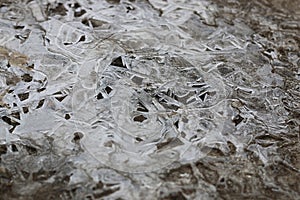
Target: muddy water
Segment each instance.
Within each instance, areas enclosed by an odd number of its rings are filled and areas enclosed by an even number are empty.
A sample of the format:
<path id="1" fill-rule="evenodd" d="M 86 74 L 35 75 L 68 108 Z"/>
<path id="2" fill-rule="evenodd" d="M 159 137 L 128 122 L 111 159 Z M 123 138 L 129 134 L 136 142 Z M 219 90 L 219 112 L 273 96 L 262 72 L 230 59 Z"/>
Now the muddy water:
<path id="1" fill-rule="evenodd" d="M 300 121 L 300 64 L 299 55 L 300 1 L 217 1 L 163 1 L 155 0 L 59 1 L 51 0 L 29 1 L 13 1 L 7 0 L 0 3 L 0 192 L 1 199 L 254 199 L 297 199 L 300 191 L 297 181 L 300 177 L 299 147 Z"/>

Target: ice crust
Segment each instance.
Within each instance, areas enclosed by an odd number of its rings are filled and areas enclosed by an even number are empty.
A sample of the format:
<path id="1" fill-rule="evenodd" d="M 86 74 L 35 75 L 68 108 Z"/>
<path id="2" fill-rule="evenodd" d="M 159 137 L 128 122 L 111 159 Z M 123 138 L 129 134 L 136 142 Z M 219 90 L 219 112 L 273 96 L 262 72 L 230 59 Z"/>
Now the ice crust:
<path id="1" fill-rule="evenodd" d="M 300 167 L 299 163 L 300 91 L 299 29 L 300 13 L 299 1 L 239 1 L 157 0 L 57 1 L 53 0 L 21 1 L 5 0 L 0 3 L 0 195 L 6 199 L 45 199 L 53 197 L 61 199 L 227 199 L 255 198 L 272 199 L 298 199 L 300 190 L 298 181 Z"/>

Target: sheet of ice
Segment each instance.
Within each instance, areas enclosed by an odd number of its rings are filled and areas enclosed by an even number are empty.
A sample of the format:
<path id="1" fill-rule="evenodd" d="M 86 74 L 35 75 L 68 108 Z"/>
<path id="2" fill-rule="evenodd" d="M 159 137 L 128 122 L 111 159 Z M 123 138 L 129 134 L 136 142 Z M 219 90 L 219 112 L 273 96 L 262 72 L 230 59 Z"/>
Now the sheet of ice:
<path id="1" fill-rule="evenodd" d="M 3 198 L 38 199 L 54 198 L 65 199 L 233 199 L 257 198 L 268 199 L 297 199 L 300 190 L 298 182 L 299 176 L 300 78 L 299 41 L 300 1 L 264 1 L 174 0 L 147 0 L 143 1 L 125 0 L 93 0 L 71 1 L 59 0 L 20 1 L 6 0 L 0 2 L 0 190 Z"/>

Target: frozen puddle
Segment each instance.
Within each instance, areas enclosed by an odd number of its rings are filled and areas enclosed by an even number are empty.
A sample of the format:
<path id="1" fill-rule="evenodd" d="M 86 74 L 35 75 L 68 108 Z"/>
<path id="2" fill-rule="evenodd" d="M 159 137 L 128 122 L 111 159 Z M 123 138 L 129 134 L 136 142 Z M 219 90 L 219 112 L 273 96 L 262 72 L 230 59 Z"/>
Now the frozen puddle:
<path id="1" fill-rule="evenodd" d="M 241 0 L 222 1 L 218 0 L 97 0 L 35 0 L 1 0 L 0 5 L 0 199 L 113 199 L 117 200 L 128 199 L 162 200 L 177 199 L 297 199 L 300 195 L 299 181 L 300 177 L 299 119 L 300 107 L 300 62 L 299 55 L 300 5 L 298 0 L 255 0 L 251 1 Z"/>
<path id="2" fill-rule="evenodd" d="M 212 145 L 221 139 L 220 137 L 225 117 L 225 93 L 222 81 L 211 74 L 202 72 L 184 59 L 177 56 L 172 56 L 166 53 L 161 55 L 149 54 L 135 54 L 117 57 L 98 75 L 96 93 L 86 97 L 91 100 L 95 106 L 83 107 L 96 113 L 94 118 L 88 120 L 93 123 L 83 139 L 83 143 L 86 149 L 101 162 L 106 165 L 122 171 L 131 172 L 141 172 L 152 171 L 166 166 L 176 161 L 186 162 L 204 156 L 206 152 L 201 149 L 206 145 Z M 81 117 L 82 112 L 78 112 L 75 116 Z"/>

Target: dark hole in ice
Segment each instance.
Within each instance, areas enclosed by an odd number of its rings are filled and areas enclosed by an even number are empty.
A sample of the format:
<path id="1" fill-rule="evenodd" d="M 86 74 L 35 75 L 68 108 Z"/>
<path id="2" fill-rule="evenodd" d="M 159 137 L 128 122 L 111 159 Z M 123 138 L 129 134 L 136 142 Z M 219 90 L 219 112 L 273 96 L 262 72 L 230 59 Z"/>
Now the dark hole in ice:
<path id="1" fill-rule="evenodd" d="M 89 26 L 89 22 L 88 19 L 84 18 L 86 19 L 82 19 L 81 23 L 87 26 Z"/>
<path id="2" fill-rule="evenodd" d="M 128 6 L 126 7 L 127 11 L 125 12 L 129 13 L 130 11 L 135 10 L 135 8 L 131 6 Z"/>
<path id="3" fill-rule="evenodd" d="M 236 147 L 232 142 L 228 141 L 227 140 L 227 145 L 230 151 L 229 154 L 233 154 L 236 153 Z"/>
<path id="4" fill-rule="evenodd" d="M 36 92 L 41 92 L 47 89 L 45 88 L 41 88 L 36 90 L 38 91 Z"/>
<path id="5" fill-rule="evenodd" d="M 272 59 L 272 57 L 269 53 L 263 52 L 261 53 L 269 59 Z"/>
<path id="6" fill-rule="evenodd" d="M 20 120 L 20 113 L 19 112 L 15 112 L 10 115 L 15 118 Z"/>
<path id="7" fill-rule="evenodd" d="M 17 25 L 13 27 L 15 28 L 13 29 L 22 29 L 26 26 Z"/>
<path id="8" fill-rule="evenodd" d="M 217 92 L 215 91 L 211 91 L 206 93 L 208 94 L 206 95 L 213 96 L 217 94 Z"/>
<path id="9" fill-rule="evenodd" d="M 68 120 L 71 118 L 70 114 L 65 114 L 65 119 Z"/>
<path id="10" fill-rule="evenodd" d="M 143 104 L 139 102 L 137 105 L 138 106 L 137 111 L 144 112 L 149 112 L 149 111 Z"/>
<path id="11" fill-rule="evenodd" d="M 184 100 L 184 98 L 181 98 L 175 94 L 173 94 L 173 99 L 180 102 L 185 103 Z"/>
<path id="12" fill-rule="evenodd" d="M 102 189 L 104 185 L 102 181 L 100 181 L 91 189 L 96 190 Z"/>
<path id="13" fill-rule="evenodd" d="M 142 115 L 137 115 L 139 116 L 136 116 L 132 119 L 137 122 L 142 122 L 146 120 L 147 118 L 146 117 Z"/>
<path id="14" fill-rule="evenodd" d="M 85 35 L 82 35 L 78 41 L 79 42 L 84 42 L 86 39 Z"/>
<path id="15" fill-rule="evenodd" d="M 40 100 L 36 108 L 37 109 L 42 107 L 44 103 L 45 100 L 43 99 L 41 100 Z"/>
<path id="16" fill-rule="evenodd" d="M 199 94 L 199 98 L 203 101 L 204 101 L 207 95 L 206 91 L 205 93 L 204 93 L 200 95 Z"/>
<path id="17" fill-rule="evenodd" d="M 50 39 L 46 37 L 42 37 L 44 38 L 44 44 L 49 44 L 50 43 Z"/>
<path id="18" fill-rule="evenodd" d="M 139 137 L 134 138 L 137 140 L 135 141 L 142 142 L 143 140 L 143 139 Z"/>
<path id="19" fill-rule="evenodd" d="M 134 10 L 135 8 L 131 6 L 130 6 L 125 7 L 129 10 Z"/>
<path id="20" fill-rule="evenodd" d="M 162 90 L 161 92 L 166 95 L 172 97 L 173 96 L 173 92 L 169 89 L 165 90 Z"/>
<path id="21" fill-rule="evenodd" d="M 90 22 L 94 29 L 95 28 L 100 27 L 104 24 L 106 24 L 106 22 L 104 21 L 99 20 L 95 19 L 91 18 L 93 19 L 89 19 Z"/>
<path id="22" fill-rule="evenodd" d="M 45 83 L 46 79 L 46 78 L 43 80 L 35 80 L 33 81 L 41 84 L 42 84 L 44 80 Z"/>
<path id="23" fill-rule="evenodd" d="M 208 84 L 202 83 L 198 83 L 200 84 L 194 84 L 193 83 L 192 88 L 201 88 L 207 85 Z"/>
<path id="24" fill-rule="evenodd" d="M 21 93 L 23 94 L 18 94 L 19 99 L 22 101 L 23 101 L 29 98 L 29 93 Z"/>
<path id="25" fill-rule="evenodd" d="M 126 68 L 125 64 L 124 66 L 123 63 L 121 56 L 120 56 L 114 59 L 113 60 L 111 63 L 111 65 L 123 68 Z"/>
<path id="26" fill-rule="evenodd" d="M 74 12 L 74 17 L 79 17 L 85 14 L 86 12 L 86 11 L 82 9 L 83 10 L 77 11 Z"/>
<path id="27" fill-rule="evenodd" d="M 51 8 L 47 10 L 47 15 L 52 16 L 57 15 L 55 14 L 65 16 L 67 14 L 67 10 L 62 3 L 58 3 L 56 7 L 55 8 Z"/>
<path id="28" fill-rule="evenodd" d="M 76 9 L 81 7 L 81 5 L 80 4 L 76 2 L 75 4 L 74 2 L 73 8 Z"/>
<path id="29" fill-rule="evenodd" d="M 58 101 L 62 102 L 65 98 L 67 95 L 59 97 L 55 97 Z"/>
<path id="30" fill-rule="evenodd" d="M 196 135 L 192 135 L 194 136 L 190 137 L 189 141 L 192 141 L 197 139 L 199 137 Z"/>
<path id="31" fill-rule="evenodd" d="M 30 74 L 25 74 L 23 75 L 22 76 L 22 80 L 25 82 L 31 82 L 33 78 Z"/>
<path id="32" fill-rule="evenodd" d="M 97 95 L 96 99 L 97 98 L 99 100 L 104 98 L 101 92 Z"/>
<path id="33" fill-rule="evenodd" d="M 72 141 L 72 142 L 78 144 L 80 140 L 81 138 L 82 140 L 83 134 L 80 132 L 76 132 L 74 133 L 74 137 Z"/>
<path id="34" fill-rule="evenodd" d="M 28 107 L 23 107 L 23 111 L 24 113 L 28 113 L 29 111 Z"/>
<path id="35" fill-rule="evenodd" d="M 22 41 L 21 42 L 21 43 L 27 39 L 28 37 L 29 36 L 16 35 L 15 34 L 15 38 L 16 38 Z"/>
<path id="36" fill-rule="evenodd" d="M 6 116 L 3 116 L 1 119 L 8 124 L 14 126 L 14 127 L 20 125 L 20 123 L 15 121 L 10 118 Z"/>
<path id="37" fill-rule="evenodd" d="M 174 124 L 177 129 L 179 128 L 179 120 L 177 120 Z"/>
<path id="38" fill-rule="evenodd" d="M 28 68 L 33 69 L 34 69 L 34 64 L 32 64 L 28 66 Z"/>
<path id="39" fill-rule="evenodd" d="M 107 86 L 105 89 L 106 93 L 109 94 L 111 93 L 112 89 L 111 87 Z"/>
<path id="40" fill-rule="evenodd" d="M 155 94 L 154 97 L 155 98 L 161 103 L 167 103 L 167 102 L 161 95 L 157 94 Z"/>
<path id="41" fill-rule="evenodd" d="M 64 42 L 63 44 L 66 46 L 74 44 L 71 42 Z"/>
<path id="42" fill-rule="evenodd" d="M 11 150 L 14 152 L 18 152 L 18 149 L 15 144 L 12 144 L 11 146 Z"/>
<path id="43" fill-rule="evenodd" d="M 239 115 L 237 115 L 237 117 L 236 115 L 232 121 L 235 123 L 235 127 L 236 126 L 241 123 L 244 119 L 244 118 Z"/>
<path id="44" fill-rule="evenodd" d="M 37 153 L 37 149 L 36 148 L 31 146 L 25 145 L 25 147 L 27 151 L 29 154 L 30 155 L 36 154 Z"/>

